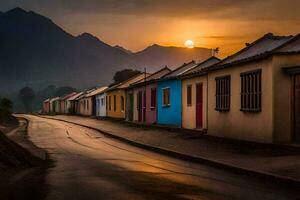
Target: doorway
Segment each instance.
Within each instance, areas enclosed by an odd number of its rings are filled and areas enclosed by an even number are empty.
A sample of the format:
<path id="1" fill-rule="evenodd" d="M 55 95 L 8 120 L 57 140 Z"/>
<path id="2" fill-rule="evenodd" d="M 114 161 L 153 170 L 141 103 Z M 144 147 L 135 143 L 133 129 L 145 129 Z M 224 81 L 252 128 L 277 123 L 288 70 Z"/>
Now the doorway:
<path id="1" fill-rule="evenodd" d="M 196 128 L 198 129 L 202 129 L 203 127 L 203 85 L 201 84 L 197 84 L 196 87 Z"/>

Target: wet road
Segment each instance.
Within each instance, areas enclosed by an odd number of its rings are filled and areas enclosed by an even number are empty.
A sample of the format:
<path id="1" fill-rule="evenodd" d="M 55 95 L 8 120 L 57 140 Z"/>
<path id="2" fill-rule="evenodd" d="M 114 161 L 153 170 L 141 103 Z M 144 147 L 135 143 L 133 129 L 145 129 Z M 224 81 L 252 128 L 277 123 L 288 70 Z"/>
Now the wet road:
<path id="1" fill-rule="evenodd" d="M 38 147 L 46 149 L 54 163 L 54 167 L 50 168 L 47 177 L 47 184 L 49 184 L 49 192 L 46 198 L 50 200 L 70 199 L 74 200 L 81 199 L 86 199 L 90 200 L 97 199 L 168 199 L 172 200 L 181 199 L 215 199 L 219 200 L 226 199 L 299 199 L 299 190 L 276 183 L 268 182 L 258 178 L 240 175 L 204 165 L 193 163 L 172 158 L 128 145 L 107 137 L 96 131 L 67 123 L 33 116 L 26 116 L 30 120 L 29 131 L 29 137 Z"/>

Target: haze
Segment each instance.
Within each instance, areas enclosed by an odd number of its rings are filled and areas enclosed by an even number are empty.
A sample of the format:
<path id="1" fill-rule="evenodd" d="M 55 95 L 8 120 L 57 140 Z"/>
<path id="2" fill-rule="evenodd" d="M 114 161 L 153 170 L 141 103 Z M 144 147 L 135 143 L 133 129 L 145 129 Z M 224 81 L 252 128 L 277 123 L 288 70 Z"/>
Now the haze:
<path id="1" fill-rule="evenodd" d="M 1 1 L 0 10 L 5 11 L 18 6 L 28 10 L 32 10 L 41 14 L 49 17 L 67 31 L 75 35 L 85 32 L 91 33 L 107 43 L 111 45 L 120 45 L 132 51 L 138 51 L 154 43 L 167 46 L 184 46 L 184 42 L 188 39 L 194 40 L 195 46 L 211 48 L 220 47 L 221 51 L 220 57 L 224 57 L 243 47 L 246 42 L 250 42 L 268 32 L 281 35 L 296 34 L 300 29 L 300 15 L 297 13 L 300 6 L 300 1 L 296 0 L 274 0 L 262 1 L 258 0 L 246 1 L 242 0 L 238 1 L 232 0 L 212 0 L 208 1 L 196 0 L 150 0 L 87 0 L 83 1 L 57 0 L 48 1 L 44 0 L 7 0 Z"/>

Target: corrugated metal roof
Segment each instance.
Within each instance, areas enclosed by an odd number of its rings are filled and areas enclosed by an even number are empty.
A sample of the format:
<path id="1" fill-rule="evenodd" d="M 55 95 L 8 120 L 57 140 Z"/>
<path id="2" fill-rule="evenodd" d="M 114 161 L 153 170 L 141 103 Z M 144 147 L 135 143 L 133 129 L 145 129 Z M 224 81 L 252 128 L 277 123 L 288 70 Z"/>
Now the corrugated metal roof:
<path id="1" fill-rule="evenodd" d="M 226 58 L 217 65 L 218 66 L 227 65 L 241 61 L 245 60 L 249 60 L 258 56 L 263 55 L 274 50 L 279 47 L 293 38 L 293 36 L 274 36 L 274 35 L 270 33 L 265 35 L 259 39 L 250 44 L 246 47 L 238 52 Z"/>
<path id="2" fill-rule="evenodd" d="M 80 92 L 75 95 L 67 99 L 69 101 L 75 100 L 77 98 L 83 94 L 83 92 Z"/>
<path id="3" fill-rule="evenodd" d="M 298 34 L 293 40 L 289 42 L 285 45 L 277 50 L 276 51 L 276 52 L 281 53 L 287 53 L 300 52 L 300 34 Z"/>
<path id="4" fill-rule="evenodd" d="M 195 66 L 194 68 L 190 69 L 181 75 L 184 75 L 196 73 L 207 67 L 209 67 L 221 61 L 222 60 L 214 56 L 211 57 Z"/>
<path id="5" fill-rule="evenodd" d="M 167 79 L 171 78 L 176 77 L 184 73 L 192 68 L 196 66 L 196 62 L 194 61 L 192 61 L 188 63 L 185 63 L 171 72 L 167 74 L 167 75 L 163 77 L 163 79 Z"/>
<path id="6" fill-rule="evenodd" d="M 89 97 L 97 95 L 105 91 L 108 87 L 106 86 L 102 87 L 100 87 L 85 95 L 87 96 L 84 97 Z"/>
<path id="7" fill-rule="evenodd" d="M 161 69 L 149 76 L 145 79 L 141 79 L 141 80 L 130 85 L 133 86 L 138 85 L 142 83 L 153 81 L 158 79 L 164 76 L 172 71 L 172 70 L 167 67 L 165 67 Z"/>
<path id="8" fill-rule="evenodd" d="M 148 73 L 144 74 L 146 73 L 143 73 L 139 74 L 129 79 L 122 82 L 107 89 L 107 91 L 109 91 L 117 89 L 124 89 L 128 87 L 132 84 L 141 80 L 145 78 L 145 76 L 147 77 L 151 75 L 151 74 Z"/>
<path id="9" fill-rule="evenodd" d="M 66 95 L 61 98 L 61 100 L 65 100 L 75 95 L 76 93 L 77 92 L 73 92 L 71 93 Z"/>

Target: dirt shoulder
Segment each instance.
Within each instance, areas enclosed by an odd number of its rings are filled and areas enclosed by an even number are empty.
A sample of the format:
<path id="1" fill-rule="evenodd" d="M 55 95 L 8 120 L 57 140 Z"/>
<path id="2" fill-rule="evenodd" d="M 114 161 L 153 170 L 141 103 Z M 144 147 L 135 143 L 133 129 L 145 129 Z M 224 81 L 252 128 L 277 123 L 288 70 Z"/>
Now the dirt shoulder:
<path id="1" fill-rule="evenodd" d="M 46 196 L 47 188 L 45 179 L 46 177 L 47 171 L 51 163 L 47 158 L 47 154 L 33 145 L 27 138 L 27 125 L 26 121 L 22 120 L 18 126 L 2 128 L 0 132 L 0 175 L 1 179 L 0 184 L 0 199 L 4 199 L 8 200 L 12 199 L 28 199 L 32 200 L 37 199 L 42 199 Z M 34 148 L 39 154 L 44 155 L 44 159 L 32 153 Z"/>

